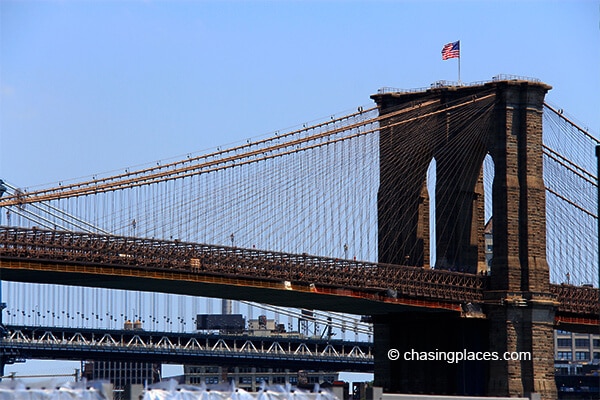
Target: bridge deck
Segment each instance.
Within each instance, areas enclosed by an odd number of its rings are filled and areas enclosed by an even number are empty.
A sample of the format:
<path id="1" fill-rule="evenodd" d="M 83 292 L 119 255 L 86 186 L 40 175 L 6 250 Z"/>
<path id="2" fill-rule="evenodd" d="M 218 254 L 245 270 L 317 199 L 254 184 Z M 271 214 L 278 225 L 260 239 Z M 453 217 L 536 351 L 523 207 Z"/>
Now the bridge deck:
<path id="1" fill-rule="evenodd" d="M 488 280 L 485 276 L 407 266 L 398 266 L 322 257 L 172 241 L 44 230 L 1 227 L 0 232 L 0 264 L 3 279 L 29 282 L 65 284 L 156 291 L 219 297 L 227 290 L 228 297 L 235 299 L 249 299 L 286 306 L 298 306 L 366 314 L 384 313 L 408 308 L 433 311 L 461 311 L 464 304 L 473 303 L 484 304 L 484 292 Z M 557 323 L 580 325 L 597 324 L 600 307 L 597 289 L 567 285 L 551 285 L 551 292 L 557 303 Z"/>

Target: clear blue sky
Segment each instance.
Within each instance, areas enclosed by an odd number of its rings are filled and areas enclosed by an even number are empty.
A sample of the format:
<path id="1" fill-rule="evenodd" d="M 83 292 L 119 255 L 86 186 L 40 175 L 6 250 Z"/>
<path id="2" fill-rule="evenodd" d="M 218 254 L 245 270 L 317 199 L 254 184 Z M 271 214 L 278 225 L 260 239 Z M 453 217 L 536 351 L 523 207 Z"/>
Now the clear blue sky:
<path id="1" fill-rule="evenodd" d="M 566 110 L 594 132 L 600 132 L 600 1 L 338 1 L 254 2 L 230 1 L 168 2 L 146 1 L 42 2 L 1 0 L 0 11 L 0 178 L 24 188 L 128 167 L 237 142 L 371 103 L 369 96 L 384 86 L 404 88 L 425 87 L 438 80 L 457 80 L 457 59 L 442 61 L 440 51 L 445 42 L 462 41 L 461 77 L 464 82 L 487 80 L 500 73 L 536 77 L 555 87 L 546 99 Z"/>
<path id="2" fill-rule="evenodd" d="M 471 1 L 277 2 L 205 1 L 195 2 L 115 1 L 75 2 L 1 1 L 0 84 L 0 177 L 23 188 L 133 166 L 241 141 L 371 103 L 369 96 L 382 86 L 409 88 L 427 86 L 437 80 L 457 80 L 457 59 L 441 61 L 440 50 L 446 42 L 462 40 L 461 79 L 466 82 L 488 80 L 499 72 L 539 78 L 555 87 L 547 97 L 596 132 L 600 131 L 600 1 Z"/>

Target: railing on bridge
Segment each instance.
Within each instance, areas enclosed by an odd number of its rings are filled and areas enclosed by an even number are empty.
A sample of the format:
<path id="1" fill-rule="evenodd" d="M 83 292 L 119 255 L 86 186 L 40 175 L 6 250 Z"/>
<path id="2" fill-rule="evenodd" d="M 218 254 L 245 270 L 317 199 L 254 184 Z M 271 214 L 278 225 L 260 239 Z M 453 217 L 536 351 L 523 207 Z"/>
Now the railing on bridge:
<path id="1" fill-rule="evenodd" d="M 581 314 L 585 314 L 598 316 L 600 312 L 600 299 L 599 297 L 600 291 L 590 286 L 584 286 L 580 287 L 571 285 L 550 285 L 550 292 L 556 296 L 558 302 L 560 303 L 559 310 L 566 313 Z"/>
<path id="2" fill-rule="evenodd" d="M 381 295 L 383 300 L 396 297 L 429 299 L 455 304 L 484 303 L 483 293 L 487 283 L 486 276 L 439 270 L 432 270 L 408 266 L 396 266 L 358 261 L 239 248 L 117 236 L 1 227 L 0 232 L 0 257 L 5 260 L 30 260 L 38 262 L 57 262 L 67 264 L 106 265 L 132 269 L 152 275 L 152 271 L 180 271 L 201 275 L 254 279 L 281 286 L 285 282 L 307 286 L 323 292 L 352 296 L 354 292 Z M 551 285 L 551 291 L 558 303 L 558 312 L 598 317 L 600 310 L 599 293 L 598 289 L 568 285 Z"/>
<path id="3" fill-rule="evenodd" d="M 122 266 L 146 271 L 159 270 L 175 270 L 202 274 L 260 279 L 269 282 L 292 282 L 305 285 L 318 285 L 324 288 L 355 289 L 365 292 L 393 294 L 397 296 L 422 297 L 454 303 L 480 302 L 483 298 L 482 291 L 486 282 L 485 276 L 407 266 L 397 266 L 314 256 L 305 254 L 294 254 L 172 241 L 80 233 L 1 227 L 0 232 L 1 258 L 27 259 L 42 261 Z"/>
<path id="4" fill-rule="evenodd" d="M 378 90 L 378 94 L 393 93 L 417 93 L 424 92 L 431 89 L 447 87 L 461 87 L 480 86 L 490 82 L 507 81 L 522 81 L 540 83 L 539 79 L 530 77 L 507 74 L 498 74 L 500 75 L 493 76 L 491 80 L 479 81 L 464 83 L 466 82 L 441 80 L 433 83 L 428 87 L 413 88 L 407 89 L 388 87 L 383 87 Z"/>

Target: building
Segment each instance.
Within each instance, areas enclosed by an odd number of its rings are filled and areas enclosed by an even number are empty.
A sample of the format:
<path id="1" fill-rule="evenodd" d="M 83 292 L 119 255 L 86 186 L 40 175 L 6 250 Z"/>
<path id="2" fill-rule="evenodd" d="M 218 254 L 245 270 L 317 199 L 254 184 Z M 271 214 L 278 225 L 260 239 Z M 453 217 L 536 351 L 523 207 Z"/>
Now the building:
<path id="1" fill-rule="evenodd" d="M 600 398 L 600 334 L 586 334 L 576 333 L 559 330 L 554 330 L 555 356 L 555 374 L 558 393 L 558 398 L 564 400 L 588 400 Z"/>
<path id="2" fill-rule="evenodd" d="M 555 353 L 555 358 L 557 366 L 561 373 L 566 374 L 579 374 L 582 370 L 583 365 L 596 364 L 600 362 L 600 334 L 586 334 L 574 333 L 560 330 L 556 330 L 554 335 Z"/>
<path id="3" fill-rule="evenodd" d="M 118 399 L 128 385 L 143 385 L 155 383 L 160 381 L 160 376 L 161 366 L 160 364 L 131 361 L 84 361 L 82 364 L 82 376 L 88 380 L 97 380 L 108 381 L 113 384 L 114 392 L 114 398 Z"/>
<path id="4" fill-rule="evenodd" d="M 493 255 L 493 220 L 491 217 L 486 224 L 484 228 L 485 246 L 485 257 L 487 270 L 482 272 L 488 275 L 490 274 Z"/>
<path id="5" fill-rule="evenodd" d="M 185 384 L 198 385 L 206 384 L 207 385 L 225 383 L 234 383 L 236 387 L 248 391 L 255 392 L 263 385 L 281 385 L 290 384 L 294 386 L 302 386 L 318 384 L 326 384 L 331 385 L 338 380 L 338 372 L 312 371 L 295 371 L 287 369 L 262 367 L 232 367 L 210 366 L 184 366 L 184 375 L 182 380 Z"/>
<path id="6" fill-rule="evenodd" d="M 258 390 L 263 385 L 281 385 L 290 384 L 294 386 L 313 386 L 318 383 L 331 385 L 338 380 L 338 373 L 322 371 L 299 371 L 291 369 L 262 367 L 238 366 L 216 366 L 202 365 L 198 366 L 184 365 L 184 375 L 179 378 L 179 382 L 192 385 L 234 383 L 236 387 L 253 392 Z M 266 315 L 261 315 L 256 319 L 249 319 L 247 328 L 244 333 L 251 336 L 266 337 L 276 336 L 281 337 L 300 337 L 299 332 L 286 332 L 285 326 L 272 319 L 267 319 Z M 210 318 L 215 321 L 227 320 L 238 316 L 222 314 L 205 318 L 208 322 Z M 197 328 L 205 330 L 216 329 L 216 326 L 202 323 Z M 307 311 L 303 310 L 303 314 L 307 314 L 307 318 L 311 318 L 312 314 Z M 201 320 L 205 316 L 199 315 L 197 319 Z M 236 330 L 240 331 L 239 327 L 236 321 Z M 221 329 L 221 331 L 229 331 L 229 329 Z M 221 324 L 221 328 L 225 325 Z"/>

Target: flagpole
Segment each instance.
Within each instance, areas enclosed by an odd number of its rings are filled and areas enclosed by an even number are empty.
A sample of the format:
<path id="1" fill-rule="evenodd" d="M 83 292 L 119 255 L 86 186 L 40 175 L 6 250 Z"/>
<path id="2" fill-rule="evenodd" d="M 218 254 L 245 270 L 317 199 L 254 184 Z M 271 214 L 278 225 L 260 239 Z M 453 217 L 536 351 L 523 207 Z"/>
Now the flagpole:
<path id="1" fill-rule="evenodd" d="M 459 53 L 458 62 L 458 80 L 459 86 L 461 85 L 460 70 L 460 60 L 461 58 Z"/>
<path id="2" fill-rule="evenodd" d="M 460 39 L 458 42 L 459 47 L 458 58 L 458 81 L 460 87 L 461 85 L 460 69 L 461 51 L 462 53 L 460 43 Z"/>

